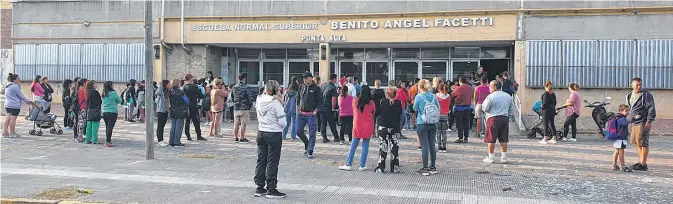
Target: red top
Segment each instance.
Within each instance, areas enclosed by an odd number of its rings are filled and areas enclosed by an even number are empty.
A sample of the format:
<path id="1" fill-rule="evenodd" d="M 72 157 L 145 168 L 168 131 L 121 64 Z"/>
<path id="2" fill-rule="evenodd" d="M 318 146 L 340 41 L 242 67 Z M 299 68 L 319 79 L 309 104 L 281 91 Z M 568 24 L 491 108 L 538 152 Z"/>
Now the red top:
<path id="1" fill-rule="evenodd" d="M 406 90 L 402 89 L 403 88 L 398 88 L 397 93 L 395 99 L 400 100 L 401 102 L 402 108 L 404 111 L 407 107 L 407 102 L 409 101 L 409 97 Z"/>
<path id="2" fill-rule="evenodd" d="M 80 105 L 80 110 L 86 110 L 88 104 L 86 102 L 87 97 L 86 92 L 84 88 L 81 88 L 78 92 L 77 99 L 78 97 L 78 102 Z"/>
<path id="3" fill-rule="evenodd" d="M 453 92 L 453 94 L 456 98 L 455 101 L 455 105 L 458 106 L 470 106 L 472 103 L 473 95 L 473 91 L 471 86 L 466 84 L 458 86 Z"/>
<path id="4" fill-rule="evenodd" d="M 360 139 L 370 139 L 374 131 L 374 121 L 375 105 L 373 100 L 368 103 L 370 104 L 365 105 L 364 110 L 362 113 L 358 107 L 358 98 L 354 98 L 352 105 L 354 114 L 353 125 L 354 123 L 353 132 L 353 137 Z"/>
<path id="5" fill-rule="evenodd" d="M 438 96 L 440 95 L 439 93 L 435 95 L 439 103 L 440 113 L 440 115 L 448 115 L 450 111 L 451 98 L 450 95 L 447 94 L 443 97 Z"/>

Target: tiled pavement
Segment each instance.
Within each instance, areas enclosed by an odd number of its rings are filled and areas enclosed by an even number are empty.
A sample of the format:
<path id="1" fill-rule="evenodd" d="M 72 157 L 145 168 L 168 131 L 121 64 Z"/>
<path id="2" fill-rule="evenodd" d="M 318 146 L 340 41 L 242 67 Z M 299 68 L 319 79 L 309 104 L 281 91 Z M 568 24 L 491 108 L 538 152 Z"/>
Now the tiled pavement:
<path id="1" fill-rule="evenodd" d="M 517 136 L 511 138 L 508 164 L 487 164 L 481 163 L 487 147 L 475 138 L 467 144 L 449 144 L 449 153 L 438 153 L 437 166 L 440 173 L 426 178 L 412 172 L 420 167 L 420 151 L 415 150 L 415 139 L 402 140 L 400 154 L 403 174 L 376 174 L 371 170 L 364 172 L 347 172 L 336 170 L 343 163 L 349 146 L 333 143 L 317 144 L 316 158 L 310 161 L 302 156 L 303 146 L 301 142 L 284 141 L 279 176 L 279 189 L 289 194 L 287 198 L 276 202 L 252 197 L 254 186 L 252 181 L 256 157 L 256 149 L 253 130 L 249 132 L 251 144 L 234 144 L 230 135 L 220 138 L 211 138 L 205 142 L 189 142 L 182 138 L 188 146 L 180 148 L 156 147 L 156 160 L 144 161 L 144 124 L 135 124 L 119 121 L 113 140 L 119 147 L 105 149 L 100 145 L 88 145 L 73 143 L 71 131 L 64 135 L 29 136 L 27 132 L 30 126 L 27 121 L 20 121 L 19 130 L 23 138 L 2 138 L 2 197 L 32 197 L 44 189 L 69 186 L 94 189 L 94 194 L 77 198 L 77 200 L 131 203 L 522 203 L 673 203 L 673 142 L 664 137 L 653 137 L 648 172 L 621 173 L 610 171 L 611 145 L 593 135 L 579 135 L 579 142 L 554 145 L 538 145 L 536 141 Z M 370 147 L 367 167 L 373 169 L 378 157 L 377 152 L 378 145 L 374 143 Z M 192 153 L 218 156 L 214 159 L 197 159 L 186 157 Z M 628 147 L 626 160 L 631 163 L 637 160 L 634 148 Z M 224 124 L 223 133 L 230 133 L 231 124 Z M 360 157 L 359 150 L 353 166 L 357 166 Z M 511 191 L 503 191 L 503 187 L 512 187 Z M 449 136 L 456 137 L 453 131 Z"/>

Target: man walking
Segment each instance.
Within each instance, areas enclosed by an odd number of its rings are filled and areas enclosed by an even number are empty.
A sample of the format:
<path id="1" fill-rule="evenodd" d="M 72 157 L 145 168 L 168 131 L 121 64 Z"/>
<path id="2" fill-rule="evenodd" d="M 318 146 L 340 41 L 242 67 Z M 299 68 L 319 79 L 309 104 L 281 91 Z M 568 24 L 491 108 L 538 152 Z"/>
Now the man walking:
<path id="1" fill-rule="evenodd" d="M 482 161 L 486 163 L 493 163 L 494 159 L 493 158 L 496 140 L 500 143 L 501 149 L 501 155 L 500 162 L 504 164 L 506 161 L 507 146 L 509 129 L 509 116 L 514 116 L 514 107 L 511 96 L 507 93 L 501 90 L 502 88 L 502 84 L 495 80 L 490 82 L 489 89 L 491 94 L 487 96 L 482 105 L 482 110 L 484 111 L 487 125 L 486 134 L 483 141 L 488 144 L 488 156 Z"/>
<path id="2" fill-rule="evenodd" d="M 331 74 L 328 82 L 321 85 L 321 91 L 323 99 L 323 103 L 319 108 L 320 126 L 321 134 L 323 138 L 323 143 L 327 143 L 331 141 L 327 137 L 326 132 L 327 132 L 326 128 L 328 124 L 332 133 L 334 137 L 334 142 L 339 142 L 338 132 L 337 132 L 335 116 L 334 115 L 336 108 L 338 94 L 337 93 L 337 89 L 335 83 L 337 78 L 336 74 Z"/>
<path id="3" fill-rule="evenodd" d="M 656 116 L 655 103 L 653 95 L 646 89 L 642 89 L 642 81 L 639 77 L 632 79 L 632 91 L 627 96 L 627 103 L 631 108 L 629 115 L 632 126 L 630 138 L 631 143 L 635 145 L 639 156 L 639 162 L 633 165 L 631 169 L 643 171 L 648 171 L 647 160 L 649 152 L 649 136 L 652 124 Z"/>
<path id="4" fill-rule="evenodd" d="M 185 121 L 185 134 L 188 140 L 192 141 L 190 134 L 190 120 L 194 125 L 195 131 L 197 135 L 197 140 L 207 141 L 202 137 L 201 133 L 198 103 L 198 100 L 204 98 L 202 93 L 198 86 L 193 83 L 193 75 L 188 74 L 184 77 L 185 79 L 185 84 L 183 88 L 185 95 L 189 100 L 188 109 L 188 116 Z"/>
<path id="5" fill-rule="evenodd" d="M 305 148 L 304 154 L 310 159 L 313 158 L 316 136 L 317 126 L 316 121 L 316 117 L 318 114 L 318 108 L 323 104 L 323 98 L 321 94 L 321 89 L 312 81 L 312 76 L 309 72 L 305 72 L 302 76 L 304 83 L 300 85 L 299 94 L 297 97 L 298 104 L 297 111 L 297 133 L 304 144 Z M 309 128 L 309 138 L 307 138 L 303 128 L 308 124 Z"/>
<path id="6" fill-rule="evenodd" d="M 253 97 L 256 96 L 250 90 L 246 84 L 247 78 L 247 73 L 243 73 L 238 76 L 239 83 L 233 87 L 231 96 L 232 94 L 234 105 L 234 131 L 235 143 L 249 143 L 245 136 L 246 127 L 250 119 L 250 110 L 252 106 Z"/>
<path id="7" fill-rule="evenodd" d="M 468 139 L 471 122 L 471 107 L 473 96 L 473 90 L 471 86 L 467 82 L 465 76 L 458 77 L 459 85 L 452 93 L 455 98 L 455 102 L 454 109 L 455 113 L 454 115 L 456 122 L 458 139 L 454 143 L 467 143 Z M 483 110 L 483 104 L 482 107 Z"/>

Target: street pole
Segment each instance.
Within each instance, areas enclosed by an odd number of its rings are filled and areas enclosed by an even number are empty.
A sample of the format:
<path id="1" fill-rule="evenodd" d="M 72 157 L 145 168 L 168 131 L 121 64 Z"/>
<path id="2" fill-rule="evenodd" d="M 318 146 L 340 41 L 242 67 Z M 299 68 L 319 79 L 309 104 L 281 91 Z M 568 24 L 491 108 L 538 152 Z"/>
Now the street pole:
<path id="1" fill-rule="evenodd" d="M 154 132 L 154 108 L 152 108 L 154 103 L 153 96 L 154 98 L 154 94 L 152 83 L 154 81 L 153 72 L 153 40 L 152 27 L 153 23 L 152 16 L 152 0 L 146 0 L 145 5 L 145 19 L 144 23 L 145 33 L 145 72 L 146 76 L 145 83 L 146 90 L 145 99 L 145 104 L 147 104 L 146 113 L 145 117 L 146 125 L 145 146 L 146 160 L 154 159 L 154 142 L 153 138 Z"/>

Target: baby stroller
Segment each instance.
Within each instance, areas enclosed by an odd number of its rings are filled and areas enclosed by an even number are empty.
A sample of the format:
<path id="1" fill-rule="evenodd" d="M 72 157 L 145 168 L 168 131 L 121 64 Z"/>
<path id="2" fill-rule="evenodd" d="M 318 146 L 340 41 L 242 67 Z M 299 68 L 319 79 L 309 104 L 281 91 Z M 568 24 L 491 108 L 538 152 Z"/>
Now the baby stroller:
<path id="1" fill-rule="evenodd" d="M 44 112 L 50 107 L 50 103 L 46 101 L 35 101 L 35 105 L 30 109 L 29 114 L 29 120 L 33 122 L 33 129 L 29 131 L 29 135 L 35 135 L 40 136 L 43 134 L 41 129 L 50 129 L 50 133 L 59 135 L 63 134 L 62 128 L 56 122 L 57 115 L 53 114 Z"/>
<path id="2" fill-rule="evenodd" d="M 538 134 L 542 136 L 544 136 L 544 128 L 540 126 L 544 125 L 543 124 L 541 108 L 541 101 L 539 101 L 534 104 L 533 108 L 532 108 L 534 112 L 538 114 L 538 117 L 540 120 L 536 125 L 531 128 L 526 130 L 526 132 L 527 138 L 531 139 L 535 139 L 537 135 Z M 558 131 L 556 132 L 557 138 L 556 136 L 557 139 L 563 137 L 563 133 L 562 131 Z M 558 108 L 554 115 L 556 115 L 559 113 Z"/>

